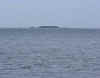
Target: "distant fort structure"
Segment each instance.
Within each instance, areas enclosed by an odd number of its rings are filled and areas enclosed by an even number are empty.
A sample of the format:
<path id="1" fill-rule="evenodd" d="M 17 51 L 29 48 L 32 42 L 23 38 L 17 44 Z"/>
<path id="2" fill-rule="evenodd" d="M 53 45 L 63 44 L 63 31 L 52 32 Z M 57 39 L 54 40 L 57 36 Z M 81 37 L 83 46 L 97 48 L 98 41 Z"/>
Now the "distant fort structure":
<path id="1" fill-rule="evenodd" d="M 40 26 L 37 28 L 61 28 L 58 26 Z"/>

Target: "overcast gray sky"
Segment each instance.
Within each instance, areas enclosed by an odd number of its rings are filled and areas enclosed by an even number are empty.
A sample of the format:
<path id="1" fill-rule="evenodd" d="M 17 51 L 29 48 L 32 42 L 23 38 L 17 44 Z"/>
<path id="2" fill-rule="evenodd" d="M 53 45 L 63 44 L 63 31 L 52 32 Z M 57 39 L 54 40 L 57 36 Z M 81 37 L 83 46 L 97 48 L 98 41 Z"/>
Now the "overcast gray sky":
<path id="1" fill-rule="evenodd" d="M 46 25 L 58 25 L 68 27 L 88 27 L 92 28 L 99 27 L 100 29 L 100 0 L 0 0 L 0 27 L 27 27 L 31 26 Z"/>

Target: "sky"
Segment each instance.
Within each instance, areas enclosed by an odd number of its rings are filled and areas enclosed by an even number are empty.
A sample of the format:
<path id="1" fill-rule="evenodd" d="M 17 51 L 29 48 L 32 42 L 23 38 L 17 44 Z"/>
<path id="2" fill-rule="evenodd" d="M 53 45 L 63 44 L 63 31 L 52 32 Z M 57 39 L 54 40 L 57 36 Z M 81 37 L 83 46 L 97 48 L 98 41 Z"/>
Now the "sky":
<path id="1" fill-rule="evenodd" d="M 0 27 L 27 27 L 34 26 L 47 25 L 56 26 L 54 25 L 65 27 L 74 27 L 85 28 L 100 28 L 100 0 L 0 0 Z"/>

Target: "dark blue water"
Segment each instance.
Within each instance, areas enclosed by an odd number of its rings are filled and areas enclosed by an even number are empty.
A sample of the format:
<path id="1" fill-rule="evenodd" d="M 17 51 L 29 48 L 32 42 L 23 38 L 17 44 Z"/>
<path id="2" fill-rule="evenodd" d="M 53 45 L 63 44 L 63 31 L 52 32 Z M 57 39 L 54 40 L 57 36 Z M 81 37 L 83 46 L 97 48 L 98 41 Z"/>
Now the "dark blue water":
<path id="1" fill-rule="evenodd" d="M 100 30 L 93 30 L 83 29 L 85 30 L 79 29 L 31 29 L 0 29 L 0 78 L 100 78 L 100 35 Z"/>

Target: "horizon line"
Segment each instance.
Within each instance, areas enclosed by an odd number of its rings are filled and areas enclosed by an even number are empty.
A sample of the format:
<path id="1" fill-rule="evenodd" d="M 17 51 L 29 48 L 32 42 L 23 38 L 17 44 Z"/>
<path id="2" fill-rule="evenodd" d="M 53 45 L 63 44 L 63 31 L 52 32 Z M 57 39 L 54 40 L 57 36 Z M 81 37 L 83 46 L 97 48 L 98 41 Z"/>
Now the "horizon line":
<path id="1" fill-rule="evenodd" d="M 29 27 L 0 27 L 0 29 L 29 29 L 33 27 L 33 30 L 35 28 L 39 28 L 40 26 L 35 27 L 37 26 L 31 26 Z M 100 31 L 100 28 L 96 28 L 92 27 L 93 28 L 87 27 L 66 27 L 56 26 L 59 27 L 55 29 L 63 28 L 61 29 L 65 28 L 63 29 L 99 29 Z M 48 29 L 50 29 L 49 27 Z M 42 27 L 42 26 L 41 25 L 41 27 Z"/>

